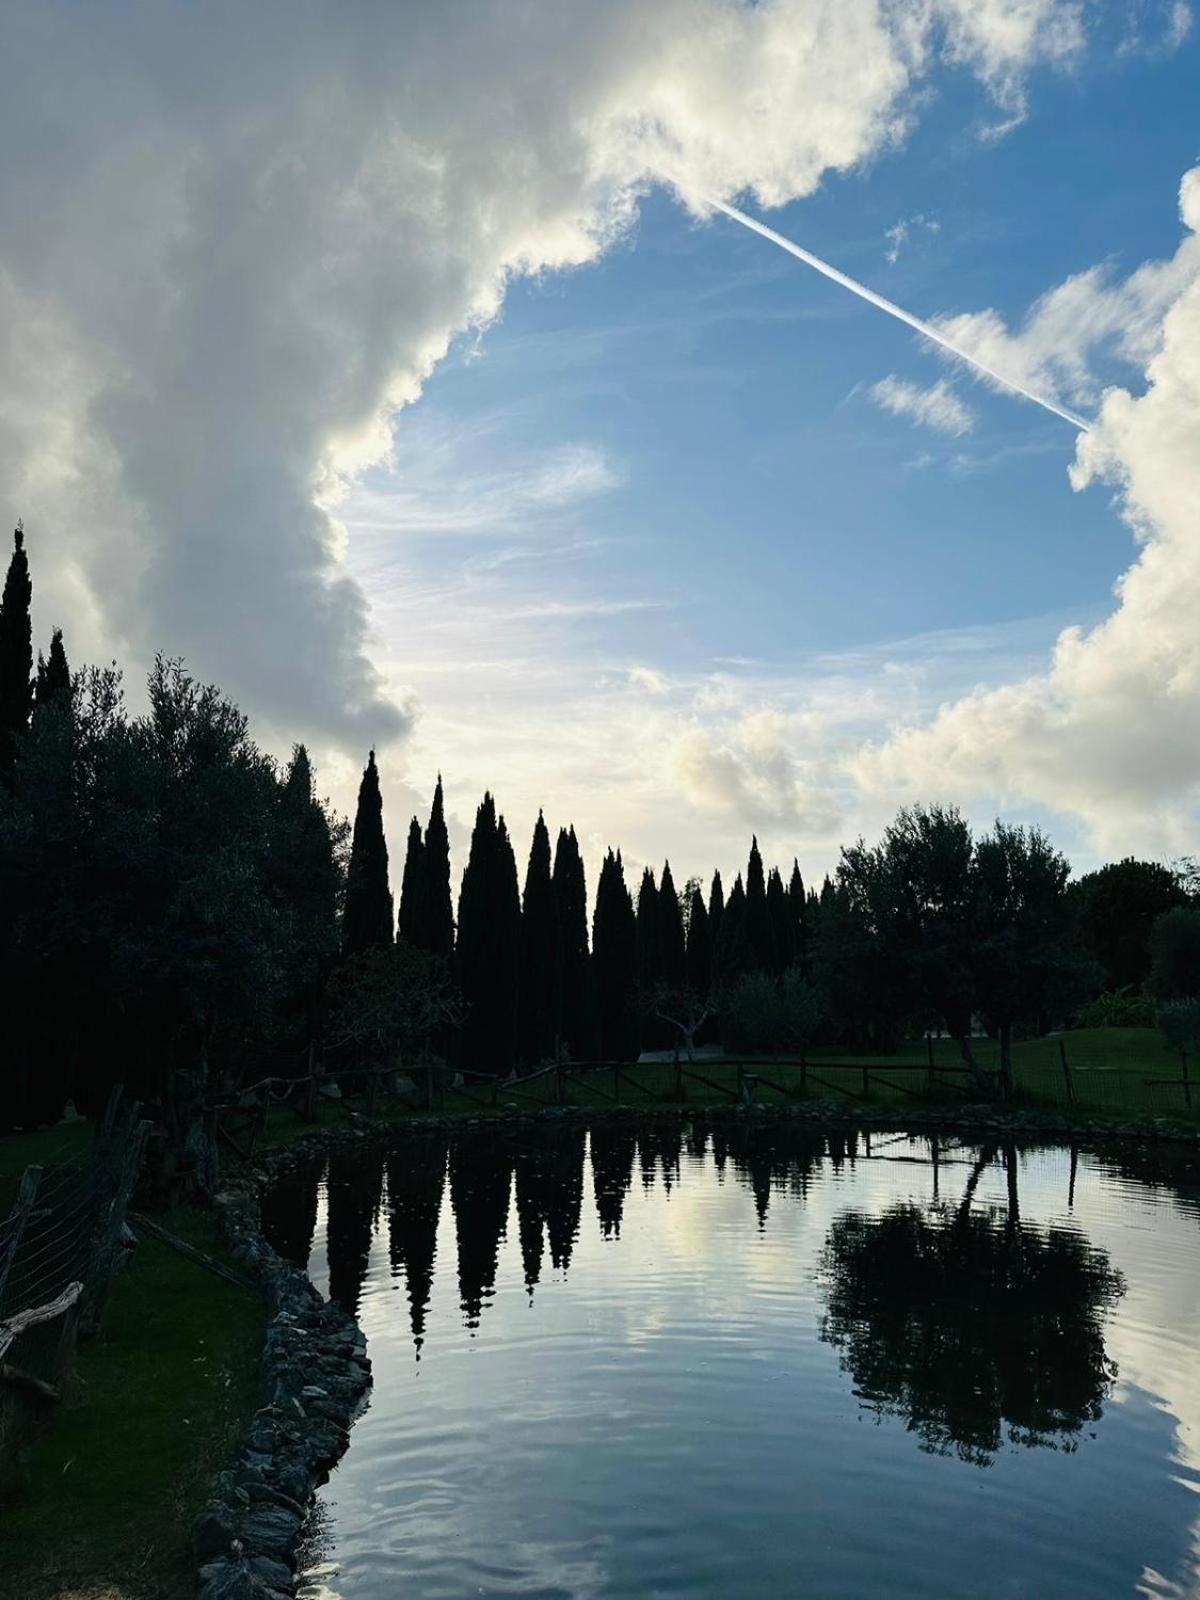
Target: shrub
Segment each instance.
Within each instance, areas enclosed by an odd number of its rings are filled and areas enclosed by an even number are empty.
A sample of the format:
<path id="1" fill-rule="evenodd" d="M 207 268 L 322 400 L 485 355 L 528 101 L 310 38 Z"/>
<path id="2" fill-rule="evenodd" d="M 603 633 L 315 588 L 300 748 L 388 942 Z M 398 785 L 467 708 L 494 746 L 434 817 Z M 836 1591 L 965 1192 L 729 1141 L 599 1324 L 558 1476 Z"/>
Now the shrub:
<path id="1" fill-rule="evenodd" d="M 1123 988 L 1102 993 L 1081 1009 L 1076 1018 L 1076 1025 L 1085 1028 L 1110 1028 L 1153 1027 L 1156 1021 L 1154 1002 L 1150 997 L 1127 986 Z"/>

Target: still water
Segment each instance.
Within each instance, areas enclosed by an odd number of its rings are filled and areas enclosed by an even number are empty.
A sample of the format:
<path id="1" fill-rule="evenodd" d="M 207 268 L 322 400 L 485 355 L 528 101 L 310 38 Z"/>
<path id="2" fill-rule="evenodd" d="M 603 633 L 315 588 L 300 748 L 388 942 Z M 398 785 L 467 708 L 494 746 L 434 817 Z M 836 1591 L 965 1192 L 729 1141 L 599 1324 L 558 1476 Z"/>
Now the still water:
<path id="1" fill-rule="evenodd" d="M 1129 1150 L 993 1146 L 883 1134 L 829 1137 L 792 1125 L 630 1125 L 599 1121 L 589 1130 L 565 1122 L 525 1136 L 482 1127 L 453 1137 L 415 1132 L 386 1152 L 360 1148 L 291 1178 L 271 1195 L 263 1217 L 273 1243 L 358 1316 L 374 1366 L 373 1396 L 315 1510 L 303 1594 L 309 1600 L 439 1600 L 516 1595 L 556 1600 L 976 1597 L 1200 1596 L 1200 1172 L 1194 1159 Z"/>

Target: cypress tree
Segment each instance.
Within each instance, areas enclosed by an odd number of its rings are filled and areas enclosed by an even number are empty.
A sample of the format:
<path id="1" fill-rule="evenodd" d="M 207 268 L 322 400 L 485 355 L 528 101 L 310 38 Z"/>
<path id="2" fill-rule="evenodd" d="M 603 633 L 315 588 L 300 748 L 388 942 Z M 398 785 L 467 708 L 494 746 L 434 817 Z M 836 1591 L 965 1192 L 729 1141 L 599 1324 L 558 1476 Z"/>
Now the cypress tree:
<path id="1" fill-rule="evenodd" d="M 639 888 L 636 907 L 636 975 L 639 986 L 644 990 L 650 990 L 661 978 L 661 956 L 658 891 L 652 870 L 647 865 L 644 869 Z"/>
<path id="2" fill-rule="evenodd" d="M 461 989 L 468 1008 L 462 1039 L 462 1062 L 467 1069 L 510 1072 L 515 1057 L 520 923 L 520 911 L 515 860 L 502 818 L 497 818 L 493 797 L 487 792 L 478 809 L 459 899 L 457 952 Z"/>
<path id="3" fill-rule="evenodd" d="M 562 955 L 556 900 L 552 880 L 549 835 L 540 810 L 530 848 L 521 912 L 521 952 L 519 1038 L 520 1057 L 531 1067 L 555 1058 L 560 1022 Z"/>
<path id="4" fill-rule="evenodd" d="M 17 742 L 28 726 L 33 700 L 33 670 L 31 608 L 32 587 L 22 525 L 18 523 L 14 533 L 14 547 L 0 600 L 0 775 L 10 772 L 16 756 Z"/>
<path id="5" fill-rule="evenodd" d="M 317 1036 L 326 980 L 338 948 L 337 911 L 338 872 L 332 830 L 324 807 L 317 798 L 311 762 L 304 744 L 296 745 L 280 791 L 280 848 L 277 854 L 277 891 L 290 916 L 289 974 L 283 998 L 283 1013 L 293 1024 L 291 1046 L 306 1045 Z"/>
<path id="6" fill-rule="evenodd" d="M 708 928 L 710 947 L 715 951 L 725 907 L 725 900 L 722 881 L 719 870 L 715 870 L 712 878 L 708 906 Z"/>
<path id="7" fill-rule="evenodd" d="M 424 949 L 450 962 L 454 947 L 454 925 L 450 879 L 450 856 L 448 834 L 444 817 L 444 802 L 442 780 L 439 772 L 425 836 L 418 885 L 418 932 L 416 942 Z"/>
<path id="8" fill-rule="evenodd" d="M 557 837 L 552 878 L 562 958 L 561 997 L 561 1033 L 571 1057 L 577 1060 L 586 1059 L 589 1041 L 588 992 L 588 944 L 586 887 L 583 863 L 573 825 L 569 830 L 561 829 Z"/>
<path id="9" fill-rule="evenodd" d="M 519 994 L 519 962 L 522 920 L 516 861 L 504 818 L 501 814 L 497 827 L 496 871 L 493 916 L 499 953 L 497 990 L 497 1035 L 500 1065 L 511 1071 L 516 1055 Z"/>
<path id="10" fill-rule="evenodd" d="M 701 891 L 697 886 L 692 893 L 689 911 L 686 951 L 686 973 L 688 986 L 704 997 L 709 993 L 711 972 L 711 950 L 709 918 Z"/>
<path id="11" fill-rule="evenodd" d="M 408 832 L 397 925 L 398 937 L 415 946 L 420 944 L 420 924 L 419 909 L 423 848 L 422 832 L 417 817 L 413 815 Z"/>
<path id="12" fill-rule="evenodd" d="M 686 981 L 686 956 L 682 914 L 669 863 L 665 861 L 658 896 L 658 912 L 661 976 L 663 981 L 673 987 L 681 987 Z"/>
<path id="13" fill-rule="evenodd" d="M 621 856 L 610 849 L 605 858 L 599 878 L 593 924 L 592 967 L 599 1049 L 604 1060 L 625 1060 L 633 1053 L 633 1033 L 632 997 L 636 970 L 636 921 L 632 903 L 625 881 Z"/>
<path id="14" fill-rule="evenodd" d="M 788 906 L 794 964 L 806 967 L 808 957 L 807 898 L 797 859 L 794 858 L 793 868 L 788 887 Z"/>
<path id="15" fill-rule="evenodd" d="M 56 702 L 65 702 L 71 691 L 71 676 L 63 642 L 62 630 L 56 627 L 53 631 L 48 659 L 39 651 L 38 656 L 34 697 L 34 711 L 44 710 Z"/>
<path id="16" fill-rule="evenodd" d="M 768 875 L 766 896 L 771 935 L 771 944 L 773 960 L 772 973 L 778 978 L 791 966 L 794 959 L 794 947 L 788 898 L 778 869 L 773 867 Z"/>
<path id="17" fill-rule="evenodd" d="M 374 750 L 371 750 L 359 789 L 346 887 L 342 934 L 344 952 L 349 955 L 377 946 L 389 946 L 393 941 L 392 898 L 388 882 L 388 856 L 382 821 L 382 803 Z"/>
<path id="18" fill-rule="evenodd" d="M 750 970 L 769 972 L 775 967 L 770 918 L 767 903 L 763 864 L 756 837 L 754 835 L 749 858 L 745 889 L 745 933 Z"/>
<path id="19" fill-rule="evenodd" d="M 714 946 L 714 965 L 713 988 L 727 989 L 750 969 L 746 924 L 747 920 L 747 900 L 740 873 L 736 879 L 721 919 L 720 930 Z"/>

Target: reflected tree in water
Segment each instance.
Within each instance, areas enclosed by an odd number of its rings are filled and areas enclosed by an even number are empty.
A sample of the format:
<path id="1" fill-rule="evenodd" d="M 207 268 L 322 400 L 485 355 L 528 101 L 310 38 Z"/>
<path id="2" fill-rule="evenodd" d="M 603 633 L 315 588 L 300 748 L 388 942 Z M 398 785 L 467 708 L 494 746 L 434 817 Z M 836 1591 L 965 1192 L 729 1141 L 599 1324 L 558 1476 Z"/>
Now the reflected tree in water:
<path id="1" fill-rule="evenodd" d="M 590 1150 L 596 1208 L 604 1239 L 619 1239 L 625 1197 L 631 1189 L 636 1145 L 634 1132 L 627 1125 L 598 1120 L 590 1131 Z"/>
<path id="2" fill-rule="evenodd" d="M 526 1287 L 531 1294 L 540 1276 L 544 1245 L 548 1242 L 553 1267 L 566 1271 L 579 1226 L 582 1201 L 585 1134 L 582 1127 L 556 1129 L 517 1151 L 515 1159 L 517 1211 Z"/>
<path id="3" fill-rule="evenodd" d="M 383 1161 L 379 1154 L 360 1151 L 342 1151 L 331 1156 L 328 1172 L 328 1225 L 329 1293 L 352 1317 L 357 1315 L 374 1232 L 380 1216 L 383 1181 Z"/>
<path id="4" fill-rule="evenodd" d="M 899 1204 L 878 1217 L 848 1211 L 831 1226 L 820 1263 L 826 1304 L 821 1337 L 837 1348 L 864 1404 L 881 1414 L 901 1417 L 927 1450 L 986 1466 L 1006 1441 L 1071 1450 L 1082 1427 L 1099 1419 L 1117 1372 L 1103 1344 L 1104 1315 L 1123 1292 L 1123 1280 L 1104 1254 L 1073 1230 L 1022 1225 L 1013 1207 L 971 1210 L 974 1181 L 957 1209 Z M 1009 1153 L 1010 1200 L 1015 1199 L 1016 1162 Z M 989 1153 L 985 1151 L 973 1174 L 975 1182 Z"/>
<path id="5" fill-rule="evenodd" d="M 644 1190 L 649 1191 L 653 1186 L 656 1167 L 660 1170 L 665 1191 L 668 1195 L 679 1180 L 683 1131 L 677 1123 L 651 1123 L 638 1130 L 637 1138 L 640 1165 Z"/>
<path id="6" fill-rule="evenodd" d="M 260 1207 L 261 1227 L 267 1242 L 289 1263 L 304 1270 L 308 1268 L 314 1240 L 318 1209 L 318 1188 L 324 1165 L 324 1161 L 308 1161 L 286 1177 L 270 1185 L 262 1197 Z"/>
<path id="7" fill-rule="evenodd" d="M 428 1137 L 408 1140 L 386 1156 L 390 1266 L 394 1277 L 404 1270 L 413 1338 L 418 1360 L 424 1338 L 425 1320 L 433 1283 L 438 1227 L 444 1188 L 447 1146 L 445 1137 L 432 1132 Z"/>
<path id="8" fill-rule="evenodd" d="M 449 1166 L 451 1203 L 455 1216 L 461 1308 L 468 1328 L 475 1330 L 479 1325 L 484 1302 L 491 1297 L 496 1280 L 499 1245 L 506 1233 L 512 1183 L 513 1152 L 488 1129 L 459 1135 L 451 1142 Z"/>

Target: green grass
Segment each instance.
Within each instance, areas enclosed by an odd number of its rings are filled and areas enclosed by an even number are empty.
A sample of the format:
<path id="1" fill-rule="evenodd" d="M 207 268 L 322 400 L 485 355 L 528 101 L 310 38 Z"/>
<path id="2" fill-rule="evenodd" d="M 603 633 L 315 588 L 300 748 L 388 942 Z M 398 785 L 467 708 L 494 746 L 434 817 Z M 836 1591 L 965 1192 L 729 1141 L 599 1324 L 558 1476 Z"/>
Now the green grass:
<path id="1" fill-rule="evenodd" d="M 60 1409 L 18 1462 L 0 1514 L 0 1563 L 6 1594 L 46 1600 L 74 1587 L 114 1585 L 127 1595 L 162 1600 L 194 1594 L 194 1566 L 189 1553 L 189 1525 L 204 1502 L 211 1476 L 229 1462 L 260 1398 L 260 1361 L 266 1311 L 257 1296 L 227 1283 L 153 1239 L 144 1237 L 117 1277 L 99 1336 L 81 1344 L 77 1366 Z M 223 1256 L 216 1219 L 208 1213 L 184 1209 L 162 1217 L 164 1225 L 212 1255 Z"/>

